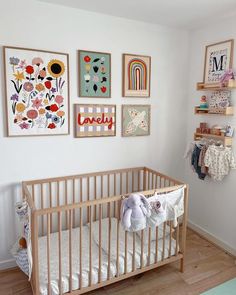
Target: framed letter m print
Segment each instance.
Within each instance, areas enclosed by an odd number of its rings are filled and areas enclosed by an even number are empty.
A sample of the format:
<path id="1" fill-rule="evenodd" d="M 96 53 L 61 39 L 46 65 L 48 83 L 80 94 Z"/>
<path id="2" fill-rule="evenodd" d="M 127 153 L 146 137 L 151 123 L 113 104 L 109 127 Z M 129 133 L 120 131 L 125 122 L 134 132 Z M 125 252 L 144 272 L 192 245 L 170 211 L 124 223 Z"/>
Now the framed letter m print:
<path id="1" fill-rule="evenodd" d="M 219 83 L 221 77 L 225 72 L 226 71 L 232 68 L 233 58 L 233 48 L 234 40 L 228 40 L 226 41 L 217 43 L 206 46 L 205 57 L 204 78 L 203 80 L 205 84 L 215 84 Z"/>

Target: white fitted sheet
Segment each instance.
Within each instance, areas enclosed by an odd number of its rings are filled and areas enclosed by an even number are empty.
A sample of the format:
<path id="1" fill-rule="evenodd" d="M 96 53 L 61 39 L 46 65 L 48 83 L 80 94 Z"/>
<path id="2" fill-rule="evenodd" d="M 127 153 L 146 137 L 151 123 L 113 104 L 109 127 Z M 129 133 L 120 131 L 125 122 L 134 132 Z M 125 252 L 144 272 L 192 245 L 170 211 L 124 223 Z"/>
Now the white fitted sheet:
<path id="1" fill-rule="evenodd" d="M 50 262 L 51 284 L 51 291 L 52 295 L 59 295 L 59 263 L 58 240 L 58 233 L 52 233 L 50 236 Z M 47 256 L 47 237 L 45 236 L 39 238 L 39 273 L 40 295 L 48 295 Z M 79 255 L 80 251 L 79 246 L 79 241 L 80 229 L 76 228 L 72 230 L 72 289 L 75 290 L 79 288 L 80 275 L 79 270 L 80 266 Z M 69 230 L 61 231 L 62 259 L 62 290 L 64 294 L 69 291 Z M 82 287 L 86 287 L 89 286 L 89 226 L 83 226 L 82 235 Z M 98 228 L 95 225 L 92 230 L 93 231 L 92 242 L 92 284 L 98 283 L 99 249 L 96 237 Z M 127 271 L 132 272 L 133 248 L 133 233 L 128 233 L 127 262 Z M 102 255 L 101 280 L 103 281 L 107 280 L 108 262 L 107 248 L 102 246 Z M 111 246 L 110 278 L 114 277 L 117 273 L 116 262 L 116 242 L 112 241 Z M 124 234 L 120 234 L 120 241 L 121 249 L 119 257 L 119 274 L 123 274 L 125 265 L 125 254 L 121 247 L 124 245 Z M 136 268 L 140 268 L 141 250 L 141 242 L 139 236 L 135 234 L 136 245 L 135 246 L 135 260 Z M 154 263 L 156 254 L 156 241 L 151 241 L 151 247 L 150 264 Z M 167 258 L 169 254 L 169 236 L 167 232 L 165 239 L 165 245 L 164 258 Z M 161 261 L 162 255 L 163 239 L 158 239 L 158 261 Z M 143 260 L 143 266 L 147 265 L 148 259 L 148 249 L 147 245 L 144 245 Z M 172 238 L 171 255 L 175 254 L 176 241 Z M 116 222 L 114 218 L 111 226 L 112 232 L 116 232 Z"/>

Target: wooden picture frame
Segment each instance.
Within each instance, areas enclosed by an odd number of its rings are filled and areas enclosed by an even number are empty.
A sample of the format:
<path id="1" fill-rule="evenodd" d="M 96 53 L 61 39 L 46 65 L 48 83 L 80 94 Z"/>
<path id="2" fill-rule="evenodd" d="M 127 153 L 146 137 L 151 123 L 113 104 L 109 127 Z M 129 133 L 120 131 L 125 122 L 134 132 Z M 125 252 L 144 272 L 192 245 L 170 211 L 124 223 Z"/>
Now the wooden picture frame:
<path id="1" fill-rule="evenodd" d="M 145 136 L 150 135 L 151 113 L 151 105 L 122 105 L 122 113 L 121 117 L 122 125 L 122 136 L 124 137 L 137 136 Z"/>
<path id="2" fill-rule="evenodd" d="M 123 62 L 122 71 L 122 97 L 139 97 L 148 98 L 150 97 L 151 79 L 151 56 L 140 55 L 134 54 L 129 54 L 125 53 L 122 57 Z"/>
<path id="3" fill-rule="evenodd" d="M 233 62 L 233 57 L 234 41 L 235 40 L 232 39 L 228 40 L 212 44 L 206 46 L 205 51 L 204 69 L 203 78 L 203 82 L 206 84 L 218 84 L 220 81 L 221 76 L 228 70 L 232 68 Z"/>
<path id="4" fill-rule="evenodd" d="M 70 133 L 70 114 L 69 69 L 69 55 L 65 53 L 35 49 L 8 46 L 4 46 L 3 48 L 6 104 L 7 130 L 8 137 L 25 136 L 67 135 Z"/>
<path id="5" fill-rule="evenodd" d="M 79 96 L 82 97 L 105 98 L 111 98 L 111 53 L 93 51 L 85 50 L 78 50 L 78 62 Z"/>
<path id="6" fill-rule="evenodd" d="M 75 132 L 75 138 L 92 137 L 101 137 L 116 136 L 116 105 L 105 104 L 74 104 Z"/>

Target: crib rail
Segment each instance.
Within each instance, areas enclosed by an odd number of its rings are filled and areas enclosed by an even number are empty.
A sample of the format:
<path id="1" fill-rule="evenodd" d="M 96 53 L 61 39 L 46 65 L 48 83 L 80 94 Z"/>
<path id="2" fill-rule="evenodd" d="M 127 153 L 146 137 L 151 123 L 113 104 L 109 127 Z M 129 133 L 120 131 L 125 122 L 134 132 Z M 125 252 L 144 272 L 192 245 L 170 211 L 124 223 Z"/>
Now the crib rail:
<path id="1" fill-rule="evenodd" d="M 54 178 L 23 182 L 23 195 L 30 205 L 32 212 L 31 221 L 33 264 L 33 274 L 31 282 L 34 294 L 39 294 L 39 240 L 42 235 L 46 238 L 47 276 L 47 294 L 52 294 L 51 287 L 52 270 L 51 257 L 54 251 L 51 234 L 55 233 L 57 242 L 57 277 L 59 293 L 68 292 L 72 294 L 81 294 L 111 283 L 177 260 L 181 260 L 181 268 L 183 272 L 184 262 L 186 232 L 188 189 L 187 185 L 165 175 L 145 167 L 123 169 L 58 178 Z M 140 243 L 136 234 L 131 234 L 127 232 L 122 236 L 120 220 L 120 207 L 122 199 L 131 192 L 140 191 L 147 197 L 151 196 L 154 192 L 165 193 L 178 189 L 184 185 L 185 189 L 185 211 L 182 221 L 182 225 L 174 229 L 171 221 L 165 222 L 161 230 L 156 226 L 154 245 L 151 240 L 151 230 L 149 228 L 147 242 L 144 238 L 144 229 L 141 234 Z M 68 289 L 62 279 L 65 275 L 65 270 L 61 259 L 66 255 L 68 259 Z M 97 230 L 98 240 L 98 257 L 94 257 L 93 248 L 93 235 Z M 68 243 L 66 247 L 62 239 L 62 234 L 65 229 L 68 234 Z M 103 255 L 105 246 L 107 254 L 107 260 L 105 266 L 106 272 L 102 272 L 104 266 Z M 80 274 L 78 280 L 74 279 L 73 273 Z M 83 276 L 83 268 L 86 263 L 86 275 Z M 158 239 L 160 234 L 169 238 Z M 94 269 L 98 269 L 98 273 L 94 275 Z M 88 232 L 83 229 L 87 224 Z M 87 248 L 84 244 L 87 238 Z M 85 264 L 85 257 L 89 258 Z M 106 230 L 104 233 L 104 225 Z"/>

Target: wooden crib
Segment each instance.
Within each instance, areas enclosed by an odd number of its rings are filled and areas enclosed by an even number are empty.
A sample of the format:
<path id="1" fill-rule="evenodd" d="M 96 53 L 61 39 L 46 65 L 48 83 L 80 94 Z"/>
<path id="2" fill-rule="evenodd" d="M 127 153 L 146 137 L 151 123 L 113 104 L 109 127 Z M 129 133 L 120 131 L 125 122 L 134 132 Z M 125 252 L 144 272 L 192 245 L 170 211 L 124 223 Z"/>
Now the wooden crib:
<path id="1" fill-rule="evenodd" d="M 28 203 L 31 210 L 31 232 L 33 267 L 31 279 L 31 284 L 34 294 L 38 295 L 42 294 L 40 290 L 40 266 L 39 247 L 40 239 L 44 238 L 46 245 L 44 256 L 46 260 L 46 294 L 82 294 L 118 281 L 175 261 L 180 260 L 180 271 L 184 271 L 188 197 L 188 186 L 172 178 L 145 167 L 136 167 L 138 168 L 123 169 L 54 178 L 22 182 L 23 197 Z M 147 243 L 147 253 L 144 249 L 144 234 L 141 230 L 141 236 L 140 265 L 136 259 L 137 235 L 133 232 L 132 250 L 134 254 L 130 256 L 130 247 L 128 240 L 131 233 L 125 232 L 124 247 L 124 262 L 120 256 L 120 205 L 123 197 L 132 192 L 142 192 L 147 198 L 155 192 L 162 193 L 170 192 L 184 186 L 184 213 L 177 227 L 173 227 L 172 222 L 168 221 L 163 224 L 164 235 L 162 240 L 158 240 L 158 226 L 156 230 L 155 254 L 151 253 L 151 247 L 150 228 Z M 57 292 L 53 291 L 51 285 L 52 275 L 52 241 L 55 237 L 57 242 L 57 278 L 53 281 L 58 283 Z M 107 264 L 106 274 L 104 279 L 103 270 L 102 227 L 103 218 L 107 218 Z M 62 241 L 65 230 L 68 235 L 68 286 L 65 288 L 63 263 L 65 247 Z M 92 244 L 93 240 L 93 226 L 95 221 L 98 221 L 99 235 L 98 254 L 94 256 Z M 83 280 L 83 260 L 84 256 L 88 257 L 88 269 L 86 273 L 89 281 L 85 284 Z M 88 239 L 87 250 L 83 249 L 83 227 L 88 224 Z M 116 259 L 111 255 L 112 247 L 111 236 L 116 234 Z M 74 235 L 78 227 L 78 245 L 74 245 Z M 163 250 L 160 258 L 158 258 L 159 248 L 158 241 L 162 243 Z M 116 231 L 111 228 L 111 220 L 117 220 Z M 96 272 L 96 281 L 93 277 L 95 269 L 93 265 L 96 259 L 97 263 Z M 165 237 L 167 226 L 170 231 L 168 242 Z M 168 243 L 169 247 L 167 258 L 164 254 Z M 125 269 L 119 271 L 121 259 Z M 74 247 L 80 247 L 78 253 L 74 252 Z M 132 261 L 130 270 L 128 266 L 129 262 L 131 256 Z M 111 270 L 111 266 L 116 269 L 114 274 Z M 77 267 L 74 261 L 79 261 Z"/>

